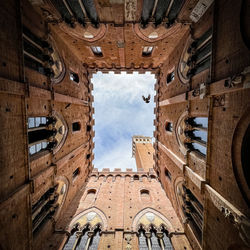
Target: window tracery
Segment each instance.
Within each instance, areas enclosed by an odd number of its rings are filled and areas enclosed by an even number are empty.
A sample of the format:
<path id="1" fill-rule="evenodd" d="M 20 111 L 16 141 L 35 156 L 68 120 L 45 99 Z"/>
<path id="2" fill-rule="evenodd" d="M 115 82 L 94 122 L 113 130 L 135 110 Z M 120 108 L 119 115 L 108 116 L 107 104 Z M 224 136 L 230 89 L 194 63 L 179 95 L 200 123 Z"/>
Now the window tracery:
<path id="1" fill-rule="evenodd" d="M 33 155 L 39 152 L 47 150 L 51 151 L 56 149 L 59 150 L 59 149 L 62 145 L 66 137 L 67 133 L 67 129 L 66 124 L 63 120 L 63 119 L 56 115 L 49 117 L 37 116 L 39 117 L 29 117 L 28 120 L 28 133 L 29 151 L 29 155 Z"/>
<path id="2" fill-rule="evenodd" d="M 173 249 L 171 241 L 169 237 L 168 238 L 168 233 L 164 227 L 163 227 L 159 230 L 153 225 L 152 225 L 146 229 L 141 225 L 138 231 L 139 250 L 152 250 L 150 249 L 159 250 L 171 250 Z"/>
<path id="3" fill-rule="evenodd" d="M 183 114 L 185 115 L 181 116 L 177 124 L 176 129 L 177 141 L 179 142 L 182 153 L 186 154 L 188 152 L 193 152 L 197 154 L 197 156 L 204 158 L 206 156 L 207 146 L 207 136 L 208 122 L 208 118 L 206 117 L 191 117 L 187 115 Z"/>
<path id="4" fill-rule="evenodd" d="M 72 222 L 72 224 L 70 232 L 70 236 L 63 249 L 66 250 L 81 249 L 90 250 L 94 250 L 98 249 L 101 233 L 105 224 L 102 219 L 105 218 L 104 215 L 99 214 L 96 212 L 94 212 L 98 210 L 94 208 L 77 216 Z"/>
<path id="5" fill-rule="evenodd" d="M 178 71 L 181 81 L 186 84 L 190 79 L 193 76 L 209 68 L 212 54 L 212 29 L 208 29 L 202 36 L 195 40 L 190 39 L 188 40 L 183 52 L 181 58 L 179 62 Z"/>
<path id="6" fill-rule="evenodd" d="M 36 203 L 32 205 L 32 230 L 33 234 L 36 234 L 39 230 L 55 213 L 58 208 L 58 204 L 57 203 L 58 199 L 58 195 L 56 191 L 58 186 L 58 184 L 53 187 L 47 190 L 40 198 Z"/>
<path id="7" fill-rule="evenodd" d="M 48 41 L 43 40 L 35 35 L 27 28 L 23 26 L 23 44 L 24 62 L 25 66 L 38 72 L 39 73 L 44 75 L 50 78 L 53 83 L 57 83 L 61 81 L 65 74 L 65 66 L 63 61 L 58 51 L 52 38 L 49 37 Z"/>
<path id="8" fill-rule="evenodd" d="M 189 224 L 193 232 L 200 243 L 202 242 L 202 237 L 203 217 L 203 207 L 202 205 L 192 192 L 188 188 L 187 189 L 182 180 L 182 182 L 177 183 L 177 189 L 176 194 L 177 192 L 177 198 L 179 205 L 181 209 L 181 214 L 183 218 L 183 222 L 184 221 Z"/>

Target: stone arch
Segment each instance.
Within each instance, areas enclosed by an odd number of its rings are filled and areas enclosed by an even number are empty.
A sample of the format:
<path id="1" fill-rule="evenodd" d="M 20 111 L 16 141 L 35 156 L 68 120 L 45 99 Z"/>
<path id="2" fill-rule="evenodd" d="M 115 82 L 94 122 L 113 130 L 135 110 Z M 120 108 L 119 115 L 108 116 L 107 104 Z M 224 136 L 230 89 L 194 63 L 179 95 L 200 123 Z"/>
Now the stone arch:
<path id="1" fill-rule="evenodd" d="M 134 218 L 132 225 L 132 229 L 135 233 L 138 230 L 139 226 L 143 224 L 145 229 L 146 228 L 147 228 L 153 225 L 154 225 L 154 227 L 160 230 L 162 226 L 163 225 L 164 225 L 168 232 L 174 232 L 174 228 L 170 221 L 163 215 L 155 209 L 148 207 L 149 208 L 145 208 L 139 212 L 138 212 Z M 146 226 L 145 224 L 146 221 Z"/>
<path id="2" fill-rule="evenodd" d="M 54 154 L 59 151 L 62 147 L 67 137 L 68 132 L 68 128 L 67 124 L 62 115 L 55 111 L 53 111 L 52 114 L 52 116 L 56 118 L 57 120 L 55 124 L 55 127 L 59 132 L 59 133 L 56 134 L 55 139 L 57 140 L 57 144 L 55 148 L 53 150 L 53 154 Z"/>
<path id="3" fill-rule="evenodd" d="M 57 204 L 59 205 L 57 210 L 55 216 L 54 215 L 55 220 L 59 217 L 60 213 L 66 199 L 66 197 L 68 192 L 69 184 L 69 180 L 64 176 L 57 176 L 55 179 L 55 183 L 58 184 L 56 191 L 58 194 Z"/>
<path id="4" fill-rule="evenodd" d="M 117 180 L 118 179 L 119 180 L 123 177 L 119 174 L 117 175 L 115 175 L 114 179 Z"/>
<path id="5" fill-rule="evenodd" d="M 245 201 L 249 204 L 250 202 L 250 180 L 248 167 L 249 165 L 248 157 L 249 157 L 248 151 L 249 152 L 249 142 L 250 118 L 249 114 L 250 110 L 250 107 L 247 107 L 244 112 L 239 121 L 235 129 L 233 136 L 231 149 L 233 170 L 237 184 Z"/>
<path id="6" fill-rule="evenodd" d="M 186 220 L 186 216 L 184 214 L 182 208 L 181 210 L 183 203 L 183 199 L 181 198 L 182 196 L 183 190 L 182 185 L 184 184 L 184 180 L 183 177 L 177 177 L 174 182 L 174 190 L 176 198 L 176 201 L 178 206 L 178 210 L 176 211 L 180 216 L 183 222 Z"/>
<path id="7" fill-rule="evenodd" d="M 89 181 L 97 181 L 98 179 L 97 175 L 92 175 L 89 177 Z"/>
<path id="8" fill-rule="evenodd" d="M 98 176 L 98 179 L 99 181 L 102 177 L 104 181 L 105 178 L 105 175 L 102 174 Z"/>
<path id="9" fill-rule="evenodd" d="M 92 25 L 87 25 L 86 28 L 82 27 L 80 24 L 76 23 L 75 25 L 76 25 L 74 29 L 70 28 L 68 25 L 63 22 L 61 23 L 59 23 L 59 27 L 66 33 L 72 37 L 75 38 L 83 40 L 88 42 L 93 43 L 99 40 L 104 38 L 107 32 L 108 28 L 108 26 L 104 24 L 100 24 L 100 27 L 97 29 L 93 28 Z M 83 35 L 79 35 L 81 34 L 85 34 L 87 33 L 92 35 L 90 36 L 89 37 L 89 38 Z"/>
<path id="10" fill-rule="evenodd" d="M 95 207 L 91 207 L 93 208 L 85 209 L 87 210 L 81 212 L 73 218 L 66 230 L 67 231 L 70 233 L 72 229 L 73 229 L 75 225 L 78 225 L 78 228 L 82 229 L 83 228 L 87 225 L 89 225 L 90 229 L 95 229 L 99 224 L 103 232 L 104 230 L 108 230 L 108 224 L 106 216 L 103 211 Z"/>
<path id="11" fill-rule="evenodd" d="M 176 139 L 179 145 L 180 149 L 181 152 L 185 155 L 187 154 L 187 150 L 184 145 L 185 136 L 184 132 L 185 128 L 185 120 L 188 116 L 188 111 L 186 111 L 182 113 L 178 119 L 175 127 L 175 131 Z"/>
<path id="12" fill-rule="evenodd" d="M 181 24 L 177 24 L 176 22 L 170 29 L 166 29 L 165 27 L 161 25 L 157 28 L 149 26 L 145 29 L 142 28 L 141 29 L 140 24 L 134 24 L 133 26 L 133 30 L 137 37 L 146 42 L 153 43 L 160 40 L 164 39 L 169 36 L 170 36 L 176 32 L 181 28 Z M 151 38 L 149 37 L 152 32 L 157 32 L 158 36 L 154 38 Z"/>

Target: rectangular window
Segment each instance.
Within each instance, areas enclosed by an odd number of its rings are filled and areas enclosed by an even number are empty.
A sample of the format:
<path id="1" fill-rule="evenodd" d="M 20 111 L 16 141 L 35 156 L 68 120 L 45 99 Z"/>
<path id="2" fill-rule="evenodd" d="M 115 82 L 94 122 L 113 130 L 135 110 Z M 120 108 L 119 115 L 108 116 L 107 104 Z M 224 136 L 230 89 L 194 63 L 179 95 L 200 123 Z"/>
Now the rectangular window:
<path id="1" fill-rule="evenodd" d="M 173 71 L 167 75 L 167 84 L 168 84 L 174 80 L 175 78 L 175 72 Z"/>
<path id="2" fill-rule="evenodd" d="M 78 131 L 80 131 L 81 127 L 81 126 L 80 122 L 75 122 L 73 123 L 72 124 L 72 130 L 73 132 Z"/>
<path id="3" fill-rule="evenodd" d="M 74 83 L 79 83 L 79 77 L 77 73 L 71 72 L 70 73 L 70 80 L 76 82 Z"/>
<path id="4" fill-rule="evenodd" d="M 151 56 L 153 49 L 153 47 L 151 46 L 145 46 L 143 47 L 142 56 Z"/>
<path id="5" fill-rule="evenodd" d="M 100 46 L 91 46 L 92 52 L 95 54 L 93 55 L 99 56 L 103 56 L 102 51 Z"/>

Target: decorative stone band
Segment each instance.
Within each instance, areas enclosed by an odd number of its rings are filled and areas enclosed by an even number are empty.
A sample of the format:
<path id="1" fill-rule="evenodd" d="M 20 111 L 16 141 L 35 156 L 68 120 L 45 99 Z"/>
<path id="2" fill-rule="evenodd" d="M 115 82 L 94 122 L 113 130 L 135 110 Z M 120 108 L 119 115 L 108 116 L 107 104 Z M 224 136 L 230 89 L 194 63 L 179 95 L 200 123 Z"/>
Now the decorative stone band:
<path id="1" fill-rule="evenodd" d="M 181 159 L 175 154 L 164 145 L 162 143 L 158 142 L 158 145 L 160 149 L 162 149 L 165 154 L 179 167 L 182 172 L 183 172 L 183 166 L 187 163 L 181 160 L 183 159 Z"/>
<path id="2" fill-rule="evenodd" d="M 236 208 L 236 207 L 224 198 L 216 191 L 210 186 L 206 184 L 205 186 L 205 190 L 207 195 L 213 203 L 216 208 L 238 229 L 240 238 L 242 239 L 245 244 L 249 247 L 250 245 L 250 219 Z"/>
<path id="3" fill-rule="evenodd" d="M 203 190 L 203 186 L 205 182 L 205 180 L 197 174 L 191 169 L 187 166 L 184 166 L 184 172 L 185 176 L 186 176 L 200 189 L 198 190 Z"/>

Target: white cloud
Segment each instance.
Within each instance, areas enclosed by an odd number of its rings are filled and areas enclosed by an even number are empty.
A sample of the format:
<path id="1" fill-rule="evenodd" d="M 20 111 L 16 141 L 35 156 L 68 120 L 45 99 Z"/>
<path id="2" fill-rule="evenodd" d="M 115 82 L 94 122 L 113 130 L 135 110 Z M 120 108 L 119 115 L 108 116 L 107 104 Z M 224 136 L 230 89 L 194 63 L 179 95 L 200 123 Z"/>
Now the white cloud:
<path id="1" fill-rule="evenodd" d="M 153 112 L 154 104 L 153 100 L 154 94 L 154 86 L 155 80 L 154 75 L 150 74 L 149 72 L 143 75 L 137 73 L 131 74 L 122 73 L 118 75 L 113 73 L 105 74 L 99 72 L 93 76 L 94 92 L 95 124 L 95 149 L 94 151 L 95 155 L 94 166 L 100 169 L 105 168 L 121 168 L 123 169 L 135 167 L 135 160 L 131 158 L 131 137 L 136 134 L 148 136 L 153 136 L 153 121 L 154 117 Z M 149 93 L 151 96 L 151 102 L 147 105 L 142 99 L 142 95 L 147 96 Z"/>

